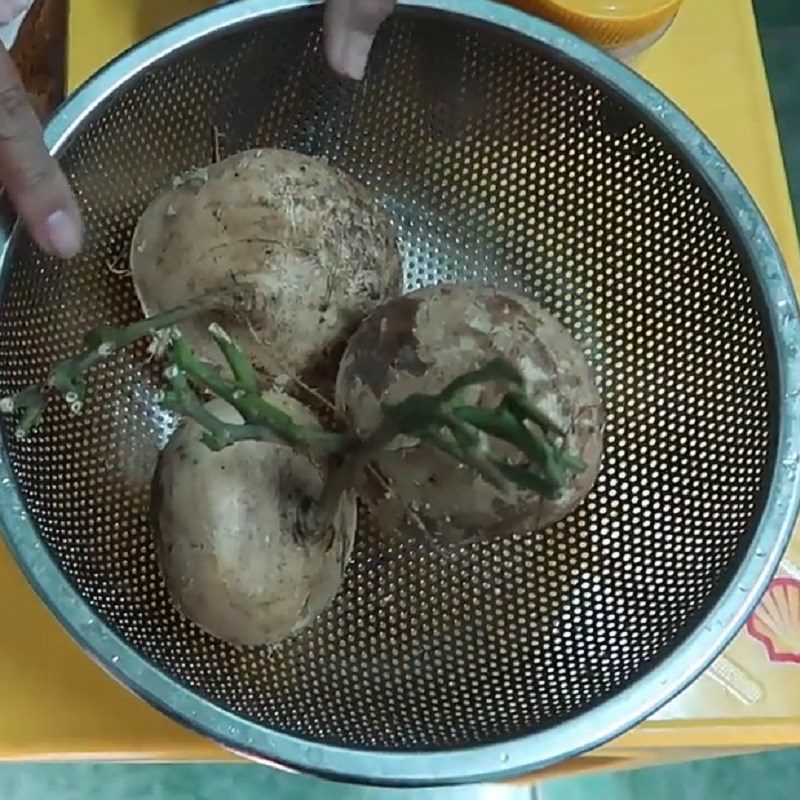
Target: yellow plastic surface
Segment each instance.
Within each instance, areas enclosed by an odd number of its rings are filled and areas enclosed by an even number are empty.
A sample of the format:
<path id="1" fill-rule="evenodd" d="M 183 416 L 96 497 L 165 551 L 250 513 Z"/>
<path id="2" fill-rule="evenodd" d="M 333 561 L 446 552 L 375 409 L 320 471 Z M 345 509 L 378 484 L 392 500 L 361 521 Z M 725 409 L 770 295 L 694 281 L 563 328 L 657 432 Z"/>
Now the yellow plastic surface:
<path id="1" fill-rule="evenodd" d="M 644 40 L 664 30 L 671 23 L 684 0 L 510 0 L 511 3 L 525 10 L 545 17 L 573 31 L 600 46 L 611 49 L 626 48 Z"/>
<path id="2" fill-rule="evenodd" d="M 186 731 L 116 684 L 78 648 L 38 601 L 4 548 L 0 548 L 0 759 L 65 759 L 85 757 L 188 760 L 230 758 L 222 749 Z M 743 178 L 773 228 L 795 279 L 800 279 L 800 254 L 750 0 L 687 0 L 674 25 L 663 39 L 639 57 L 635 67 L 681 106 L 713 140 Z M 559 771 L 623 764 L 726 751 L 800 744 L 800 707 L 744 719 L 724 702 L 724 693 L 705 676 L 669 708 L 679 709 L 660 721 L 649 721 L 575 765 L 561 765 Z M 207 4 L 197 0 L 71 0 L 69 82 L 73 88 L 105 62 L 155 29 Z M 703 695 L 699 702 L 684 701 L 692 692 Z M 793 548 L 800 558 L 800 545 Z"/>

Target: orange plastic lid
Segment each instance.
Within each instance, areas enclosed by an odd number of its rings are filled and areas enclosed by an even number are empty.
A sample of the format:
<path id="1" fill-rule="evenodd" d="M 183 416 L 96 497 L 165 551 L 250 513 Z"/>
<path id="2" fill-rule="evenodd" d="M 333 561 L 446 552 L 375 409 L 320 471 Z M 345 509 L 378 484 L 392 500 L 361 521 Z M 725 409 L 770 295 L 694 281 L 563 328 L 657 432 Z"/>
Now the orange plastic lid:
<path id="1" fill-rule="evenodd" d="M 609 49 L 616 49 L 629 47 L 660 33 L 672 22 L 683 0 L 505 0 L 511 4 L 531 13 L 548 19 L 582 36 L 596 45 Z"/>

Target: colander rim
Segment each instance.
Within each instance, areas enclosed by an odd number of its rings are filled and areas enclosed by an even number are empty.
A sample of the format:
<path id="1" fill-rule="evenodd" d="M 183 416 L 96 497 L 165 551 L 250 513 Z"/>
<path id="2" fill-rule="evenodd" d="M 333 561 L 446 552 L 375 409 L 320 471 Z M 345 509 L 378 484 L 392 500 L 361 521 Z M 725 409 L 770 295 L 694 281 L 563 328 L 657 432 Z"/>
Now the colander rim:
<path id="1" fill-rule="evenodd" d="M 133 650 L 95 614 L 68 581 L 42 542 L 17 488 L 4 443 L 0 457 L 0 521 L 12 553 L 39 596 L 69 632 L 115 678 L 169 716 L 238 753 L 273 765 L 343 780 L 380 785 L 441 785 L 505 779 L 522 775 L 605 743 L 653 713 L 699 676 L 739 630 L 765 590 L 788 543 L 800 502 L 800 470 L 789 468 L 798 458 L 800 418 L 790 399 L 800 396 L 800 363 L 789 355 L 800 347 L 798 305 L 783 258 L 765 220 L 739 178 L 703 133 L 662 93 L 623 64 L 566 31 L 516 9 L 488 0 L 474 0 L 466 7 L 462 0 L 404 0 L 400 7 L 452 15 L 496 27 L 555 51 L 561 58 L 614 88 L 644 113 L 691 160 L 696 171 L 715 195 L 751 258 L 764 299 L 777 363 L 780 409 L 774 469 L 761 520 L 738 572 L 704 621 L 670 655 L 620 693 L 578 716 L 540 732 L 484 746 L 435 751 L 375 751 L 334 746 L 273 731 L 228 712 L 174 681 Z M 179 50 L 207 38 L 216 38 L 239 26 L 278 14 L 319 6 L 323 0 L 243 0 L 207 10 L 143 41 L 98 72 L 65 102 L 46 127 L 47 146 L 55 153 L 108 97 L 149 68 Z M 0 233 L 0 280 L 6 271 L 13 233 Z"/>

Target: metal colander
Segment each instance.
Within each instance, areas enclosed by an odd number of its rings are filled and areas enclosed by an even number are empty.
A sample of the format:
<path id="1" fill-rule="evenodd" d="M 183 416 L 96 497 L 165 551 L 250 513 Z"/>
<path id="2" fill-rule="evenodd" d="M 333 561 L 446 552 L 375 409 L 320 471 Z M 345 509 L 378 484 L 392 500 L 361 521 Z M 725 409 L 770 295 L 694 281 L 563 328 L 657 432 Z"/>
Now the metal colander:
<path id="1" fill-rule="evenodd" d="M 87 228 L 86 251 L 73 263 L 63 264 L 38 252 L 24 230 L 16 230 L 4 248 L 0 318 L 0 381 L 4 395 L 41 378 L 51 364 L 73 352 L 88 326 L 132 321 L 140 312 L 129 277 L 121 272 L 137 216 L 173 175 L 212 160 L 212 127 L 217 126 L 223 151 L 273 145 L 326 156 L 370 187 L 400 232 L 407 289 L 440 281 L 482 280 L 513 285 L 549 307 L 582 344 L 597 373 L 609 420 L 603 469 L 595 489 L 577 512 L 547 531 L 434 552 L 425 542 L 377 533 L 364 509 L 356 549 L 342 593 L 309 631 L 273 649 L 239 648 L 213 639 L 181 617 L 167 599 L 148 522 L 149 476 L 173 422 L 153 402 L 160 372 L 140 348 L 118 355 L 91 376 L 96 391 L 80 417 L 55 404 L 44 427 L 28 442 L 4 437 L 0 498 L 6 536 L 35 587 L 70 630 L 109 670 L 164 711 L 244 754 L 318 773 L 380 783 L 460 782 L 519 774 L 607 740 L 668 700 L 718 653 L 756 602 L 787 542 L 797 503 L 798 314 L 790 282 L 767 228 L 737 178 L 704 138 L 662 95 L 618 63 L 553 26 L 483 0 L 405 3 L 381 32 L 363 85 L 349 84 L 329 73 L 321 51 L 321 8 L 304 0 L 256 1 L 215 8 L 143 43 L 92 80 L 54 117 L 47 134 L 82 202 Z"/>

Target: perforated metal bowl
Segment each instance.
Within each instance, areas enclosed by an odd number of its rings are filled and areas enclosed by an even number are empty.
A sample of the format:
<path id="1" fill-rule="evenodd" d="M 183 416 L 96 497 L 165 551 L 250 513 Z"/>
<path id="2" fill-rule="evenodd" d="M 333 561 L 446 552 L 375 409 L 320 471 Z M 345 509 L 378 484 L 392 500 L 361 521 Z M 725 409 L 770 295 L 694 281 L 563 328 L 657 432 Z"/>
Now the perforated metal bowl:
<path id="1" fill-rule="evenodd" d="M 0 383 L 4 394 L 41 378 L 53 362 L 69 354 L 90 324 L 130 321 L 140 313 L 129 279 L 112 268 L 126 251 L 137 216 L 171 175 L 211 160 L 211 125 L 221 129 L 223 148 L 276 145 L 327 156 L 375 190 L 401 235 L 407 286 L 470 279 L 506 282 L 538 298 L 575 334 L 597 369 L 609 419 L 604 468 L 595 489 L 580 510 L 548 531 L 434 553 L 421 542 L 379 535 L 365 515 L 342 594 L 311 630 L 272 650 L 233 648 L 204 634 L 174 611 L 163 588 L 147 518 L 149 473 L 167 428 L 153 401 L 158 372 L 140 350 L 123 353 L 92 376 L 98 391 L 81 417 L 54 408 L 40 434 L 24 443 L 5 436 L 0 475 L 2 523 L 12 548 L 34 586 L 75 637 L 121 680 L 168 713 L 241 753 L 297 768 L 360 781 L 415 784 L 472 781 L 522 773 L 605 741 L 659 707 L 696 675 L 735 633 L 770 577 L 789 535 L 798 500 L 798 326 L 795 299 L 775 243 L 742 185 L 708 142 L 664 97 L 621 65 L 551 25 L 483 0 L 406 3 L 380 34 L 365 83 L 349 85 L 329 74 L 320 51 L 320 6 L 299 0 L 258 1 L 219 7 L 141 44 L 87 84 L 60 111 L 46 132 L 81 198 L 88 231 L 86 251 L 75 263 L 61 264 L 38 253 L 22 229 L 6 241 L 0 311 Z"/>

